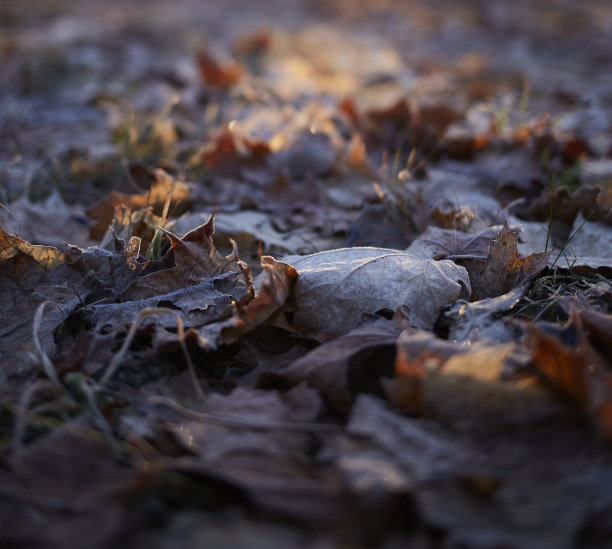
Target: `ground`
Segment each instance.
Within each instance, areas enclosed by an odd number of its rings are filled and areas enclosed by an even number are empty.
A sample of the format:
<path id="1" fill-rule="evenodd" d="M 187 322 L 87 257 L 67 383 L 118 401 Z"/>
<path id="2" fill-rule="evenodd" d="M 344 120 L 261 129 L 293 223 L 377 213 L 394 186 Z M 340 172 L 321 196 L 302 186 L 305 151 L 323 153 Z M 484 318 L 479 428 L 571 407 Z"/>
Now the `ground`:
<path id="1" fill-rule="evenodd" d="M 234 1 L 0 0 L 0 454 L 0 547 L 256 547 L 607 548 L 612 538 L 612 362 L 612 7 L 604 0 L 481 1 Z"/>

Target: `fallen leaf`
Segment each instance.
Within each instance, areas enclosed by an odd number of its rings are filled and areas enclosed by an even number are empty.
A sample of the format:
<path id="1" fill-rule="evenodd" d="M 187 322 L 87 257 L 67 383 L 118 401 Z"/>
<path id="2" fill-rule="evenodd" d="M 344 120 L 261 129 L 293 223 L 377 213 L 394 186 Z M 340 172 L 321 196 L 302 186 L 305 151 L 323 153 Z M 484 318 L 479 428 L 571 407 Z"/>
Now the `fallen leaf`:
<path id="1" fill-rule="evenodd" d="M 545 190 L 539 198 L 529 203 L 526 213 L 539 221 L 545 221 L 552 215 L 553 219 L 562 221 L 570 228 L 579 213 L 593 221 L 602 221 L 610 225 L 612 221 L 612 215 L 610 214 L 611 198 L 610 190 L 597 185 L 582 185 L 576 189 L 572 191 L 566 186 L 556 187 L 553 192 L 549 189 Z"/>
<path id="2" fill-rule="evenodd" d="M 310 437 L 309 428 L 295 421 L 303 419 L 305 412 L 300 406 L 292 409 L 292 404 L 304 400 L 281 397 L 278 393 L 240 387 L 228 396 L 213 394 L 197 409 L 188 410 L 175 406 L 166 398 L 151 397 L 148 402 L 156 407 L 154 414 L 164 419 L 164 425 L 189 455 L 166 462 L 175 470 L 215 480 L 212 484 L 218 491 L 220 483 L 235 490 L 257 508 L 285 518 L 328 527 L 343 515 L 344 488 L 335 470 L 321 467 L 307 453 Z M 302 386 L 291 390 L 301 392 L 315 392 Z M 317 424 L 308 424 L 316 432 Z"/>
<path id="3" fill-rule="evenodd" d="M 604 437 L 612 439 L 612 374 L 609 369 L 610 363 L 591 344 L 584 330 L 581 315 L 571 308 L 569 322 L 561 329 L 555 327 L 548 332 L 546 326 L 530 323 L 526 325 L 525 345 L 529 350 L 532 362 L 544 379 L 548 383 L 557 391 L 580 405 L 587 411 L 591 413 L 598 428 Z"/>
<path id="4" fill-rule="evenodd" d="M 359 325 L 363 313 L 374 313 L 383 309 L 406 311 L 412 325 L 425 329 L 432 328 L 441 311 L 452 304 L 462 295 L 471 292 L 466 270 L 449 261 L 430 261 L 397 250 L 378 248 L 345 248 L 300 257 L 292 256 L 283 259 L 297 268 L 298 276 L 292 302 L 294 311 L 293 324 L 297 330 L 326 332 L 346 330 Z"/>
<path id="5" fill-rule="evenodd" d="M 221 60 L 210 51 L 201 49 L 196 54 L 196 61 L 200 74 L 208 86 L 221 89 L 227 89 L 238 83 L 244 74 L 244 68 L 231 60 Z"/>
<path id="6" fill-rule="evenodd" d="M 470 278 L 472 282 L 473 290 L 472 300 L 476 301 L 480 299 L 494 297 L 502 295 L 519 285 L 534 277 L 547 266 L 552 251 L 543 252 L 531 255 L 526 258 L 520 258 L 517 250 L 518 234 L 510 229 L 506 222 L 496 238 L 491 242 L 486 260 L 482 266 L 470 269 Z"/>
<path id="7" fill-rule="evenodd" d="M 347 428 L 348 433 L 361 437 L 368 441 L 365 449 L 372 448 L 374 454 L 381 458 L 388 468 L 394 466 L 400 473 L 398 481 L 403 478 L 403 484 L 408 486 L 428 480 L 439 474 L 448 473 L 456 468 L 460 467 L 461 462 L 467 463 L 467 452 L 458 447 L 441 433 L 429 428 L 426 423 L 416 419 L 397 416 L 385 406 L 385 402 L 371 395 L 359 395 L 352 409 Z M 351 457 L 355 458 L 358 454 L 353 450 Z M 389 454 L 383 459 L 381 454 Z M 371 467 L 373 473 L 377 470 Z"/>
<path id="8" fill-rule="evenodd" d="M 229 176 L 240 176 L 244 169 L 260 166 L 265 166 L 269 155 L 271 154 L 271 150 L 268 144 L 262 141 L 245 139 L 237 137 L 229 131 L 224 131 L 217 136 L 214 140 L 207 148 L 203 155 L 207 168 L 213 170 L 217 173 Z"/>
<path id="9" fill-rule="evenodd" d="M 27 358 L 35 351 L 32 331 L 34 315 L 44 301 L 54 302 L 58 307 L 50 307 L 45 311 L 37 334 L 43 350 L 48 353 L 54 348 L 53 333 L 69 314 L 82 305 L 86 299 L 93 296 L 104 297 L 116 296 L 125 291 L 137 275 L 129 266 L 123 254 L 115 254 L 99 248 L 84 250 L 73 248 L 66 253 L 52 247 L 33 245 L 0 229 L 0 301 L 4 313 L 0 321 L 0 363 L 6 368 L 5 373 L 9 374 L 26 366 L 31 361 Z"/>
<path id="10" fill-rule="evenodd" d="M 578 274 L 601 271 L 601 274 L 610 276 L 612 269 L 612 226 L 601 222 L 586 221 L 579 212 L 574 222 L 568 243 L 564 246 L 560 252 L 554 254 L 553 260 L 557 266 L 570 269 Z"/>
<path id="11" fill-rule="evenodd" d="M 149 308 L 167 307 L 177 311 L 183 322 L 185 328 L 197 327 L 229 317 L 233 313 L 235 300 L 242 297 L 236 291 L 234 295 L 223 293 L 216 288 L 215 284 L 220 285 L 221 279 L 231 277 L 235 278 L 233 273 L 210 278 L 191 286 L 184 287 L 169 293 L 163 293 L 147 298 L 141 298 L 109 304 L 92 304 L 82 309 L 81 313 L 88 322 L 100 329 L 107 327 L 120 327 L 125 324 L 133 322 L 142 309 Z M 154 323 L 166 328 L 176 328 L 176 320 L 172 315 L 164 314 L 147 316 L 147 323 Z M 243 295 L 246 288 L 242 287 L 239 293 Z"/>
<path id="12" fill-rule="evenodd" d="M 456 341 L 467 341 L 474 342 L 486 339 L 501 343 L 509 342 L 516 339 L 519 329 L 510 322 L 505 322 L 503 316 L 511 312 L 525 294 L 526 290 L 525 286 L 518 286 L 505 294 L 492 298 L 487 298 L 474 302 L 456 302 L 449 310 L 444 313 L 444 320 L 448 328 L 448 339 Z"/>
<path id="13" fill-rule="evenodd" d="M 101 240 L 116 215 L 117 209 L 121 206 L 125 206 L 133 212 L 145 208 L 150 207 L 155 215 L 162 215 L 166 202 L 170 199 L 168 211 L 173 215 L 181 215 L 190 205 L 190 186 L 174 179 L 162 169 L 146 169 L 146 176 L 150 181 L 150 190 L 139 194 L 126 194 L 112 190 L 106 199 L 89 208 L 86 212 L 87 216 L 95 222 L 90 229 L 90 237 L 95 240 Z"/>
<path id="14" fill-rule="evenodd" d="M 118 538 L 129 522 L 126 505 L 120 502 L 119 496 L 136 481 L 137 472 L 118 461 L 111 451 L 108 444 L 90 420 L 81 416 L 62 423 L 51 431 L 20 450 L 10 469 L 3 469 L 1 476 L 3 490 L 2 499 L 8 498 L 22 512 L 11 517 L 1 506 L 0 514 L 3 522 L 3 538 L 15 543 L 38 543 L 32 539 L 46 539 L 45 544 L 51 547 L 75 547 L 75 535 L 84 540 L 92 530 L 96 529 L 96 538 L 90 546 L 100 549 Z"/>
<path id="15" fill-rule="evenodd" d="M 32 243 L 66 249 L 66 244 L 82 247 L 88 246 L 92 243 L 89 237 L 89 228 L 90 222 L 83 209 L 77 206 L 68 206 L 63 200 L 58 192 L 54 190 L 45 201 L 33 203 L 25 196 L 9 204 L 7 211 L 0 206 L 0 224 L 6 232 L 18 235 L 24 240 Z"/>
<path id="16" fill-rule="evenodd" d="M 234 253 L 222 258 L 213 244 L 212 237 L 214 230 L 214 215 L 211 215 L 207 222 L 188 232 L 181 238 L 163 228 L 159 228 L 170 240 L 172 246 L 159 261 L 150 263 L 121 298 L 132 301 L 139 299 L 144 299 L 164 293 L 175 291 L 187 286 L 191 286 L 220 274 L 229 268 L 233 262 L 237 269 Z"/>
<path id="17" fill-rule="evenodd" d="M 242 257 L 247 256 L 247 260 L 249 255 L 257 259 L 260 244 L 265 254 L 273 255 L 300 254 L 311 253 L 328 243 L 316 231 L 306 227 L 281 232 L 277 228 L 277 217 L 261 212 L 245 210 L 240 212 L 230 213 L 222 212 L 215 214 L 215 246 L 220 249 L 231 249 L 231 240 L 235 241 Z M 173 230 L 180 233 L 203 222 L 208 218 L 208 214 L 201 213 L 185 214 L 174 223 Z"/>
<path id="18" fill-rule="evenodd" d="M 263 270 L 254 282 L 250 282 L 245 296 L 241 302 L 235 302 L 232 316 L 224 320 L 207 324 L 196 329 L 188 330 L 185 336 L 194 338 L 198 345 L 203 349 L 207 350 L 216 349 L 218 345 L 233 343 L 243 334 L 261 325 L 282 308 L 293 287 L 296 276 L 295 269 L 289 265 L 275 260 L 270 257 L 265 256 L 261 258 Z"/>
<path id="19" fill-rule="evenodd" d="M 300 135 L 296 141 L 289 147 L 279 151 L 272 156 L 269 162 L 270 166 L 276 170 L 283 168 L 288 169 L 289 173 L 293 179 L 302 180 L 308 175 L 315 176 L 323 176 L 331 171 L 336 157 L 336 152 L 328 136 L 323 133 L 314 133 L 309 130 Z"/>
<path id="20" fill-rule="evenodd" d="M 462 232 L 433 226 L 429 226 L 425 231 L 418 236 L 406 250 L 406 253 L 414 254 L 427 259 L 443 259 L 448 258 L 455 261 L 463 259 L 485 258 L 488 253 L 490 242 L 499 233 L 499 227 L 490 227 L 475 234 Z"/>
<path id="21" fill-rule="evenodd" d="M 563 410 L 549 395 L 535 384 L 533 379 L 510 376 L 512 360 L 517 360 L 519 349 L 516 343 L 494 344 L 487 342 L 476 344 L 444 341 L 429 333 L 414 333 L 407 331 L 398 338 L 395 366 L 396 377 L 385 381 L 385 388 L 389 397 L 396 405 L 427 417 L 432 417 L 460 428 L 477 429 L 481 432 L 498 428 L 502 425 L 519 424 L 525 425 L 560 415 Z"/>
<path id="22" fill-rule="evenodd" d="M 294 386 L 305 381 L 312 387 L 316 388 L 332 407 L 339 413 L 346 414 L 350 409 L 355 395 L 359 392 L 370 392 L 383 395 L 380 378 L 393 375 L 393 362 L 395 351 L 395 343 L 401 329 L 398 324 L 379 318 L 376 322 L 359 327 L 322 344 L 280 371 L 267 372 L 264 366 L 258 378 L 258 386 L 269 387 L 290 385 Z"/>

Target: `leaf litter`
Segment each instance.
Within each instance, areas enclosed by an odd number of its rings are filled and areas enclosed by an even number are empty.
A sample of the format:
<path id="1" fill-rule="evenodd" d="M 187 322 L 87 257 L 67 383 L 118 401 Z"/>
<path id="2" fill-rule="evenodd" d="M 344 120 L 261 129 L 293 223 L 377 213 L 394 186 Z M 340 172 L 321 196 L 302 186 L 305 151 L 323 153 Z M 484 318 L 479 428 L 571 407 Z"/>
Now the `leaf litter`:
<path id="1" fill-rule="evenodd" d="M 276 2 L 152 2 L 145 12 L 136 1 L 102 7 L 92 2 L 43 2 L 37 11 L 8 5 L 0 21 L 0 478 L 1 543 L 8 546 L 91 547 L 167 547 L 176 543 L 230 547 L 603 547 L 610 540 L 612 397 L 610 350 L 612 291 L 609 243 L 611 130 L 609 33 L 610 9 L 604 2 L 491 5 L 442 3 L 439 10 L 423 2 L 298 2 L 280 10 Z"/>

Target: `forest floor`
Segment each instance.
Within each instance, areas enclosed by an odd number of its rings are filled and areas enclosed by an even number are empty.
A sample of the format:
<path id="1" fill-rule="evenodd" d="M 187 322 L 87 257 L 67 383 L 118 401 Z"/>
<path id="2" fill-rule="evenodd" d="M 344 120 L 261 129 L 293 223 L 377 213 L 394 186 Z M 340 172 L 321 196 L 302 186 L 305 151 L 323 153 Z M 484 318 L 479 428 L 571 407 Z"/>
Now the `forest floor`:
<path id="1" fill-rule="evenodd" d="M 0 0 L 0 547 L 261 548 L 605 548 L 612 539 L 612 8 L 606 0 L 483 1 L 313 0 L 280 1 Z"/>

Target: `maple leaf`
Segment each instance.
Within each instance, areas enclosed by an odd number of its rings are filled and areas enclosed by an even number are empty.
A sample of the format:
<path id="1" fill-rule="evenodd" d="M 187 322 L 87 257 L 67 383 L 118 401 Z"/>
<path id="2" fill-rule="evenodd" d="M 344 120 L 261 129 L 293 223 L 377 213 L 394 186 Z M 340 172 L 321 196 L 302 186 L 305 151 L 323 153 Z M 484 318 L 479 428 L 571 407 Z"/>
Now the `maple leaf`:
<path id="1" fill-rule="evenodd" d="M 162 258 L 157 261 L 149 263 L 122 298 L 128 300 L 142 299 L 178 290 L 186 286 L 190 286 L 213 277 L 225 271 L 236 258 L 237 249 L 224 258 L 220 255 L 213 244 L 212 235 L 214 231 L 214 213 L 207 222 L 188 232 L 181 238 L 166 229 L 157 228 L 171 240 L 171 247 Z"/>
<path id="2" fill-rule="evenodd" d="M 518 234 L 510 229 L 506 222 L 495 239 L 490 243 L 488 255 L 483 265 L 473 264 L 472 268 L 468 267 L 473 288 L 472 300 L 476 301 L 484 298 L 500 296 L 537 275 L 542 270 L 547 267 L 552 250 L 532 254 L 525 258 L 520 258 L 517 247 L 518 241 Z"/>
<path id="3" fill-rule="evenodd" d="M 65 316 L 77 309 L 90 296 L 116 296 L 127 288 L 137 275 L 129 266 L 123 253 L 115 254 L 99 248 L 84 250 L 73 248 L 66 253 L 52 247 L 33 245 L 0 229 L 0 301 L 3 311 L 0 321 L 0 363 L 11 365 L 11 369 L 20 367 L 20 363 L 32 349 L 32 324 L 35 313 L 43 302 L 52 302 L 59 306 L 45 313 L 37 334 L 43 350 L 48 352 L 54 347 L 53 332 L 63 321 Z"/>

